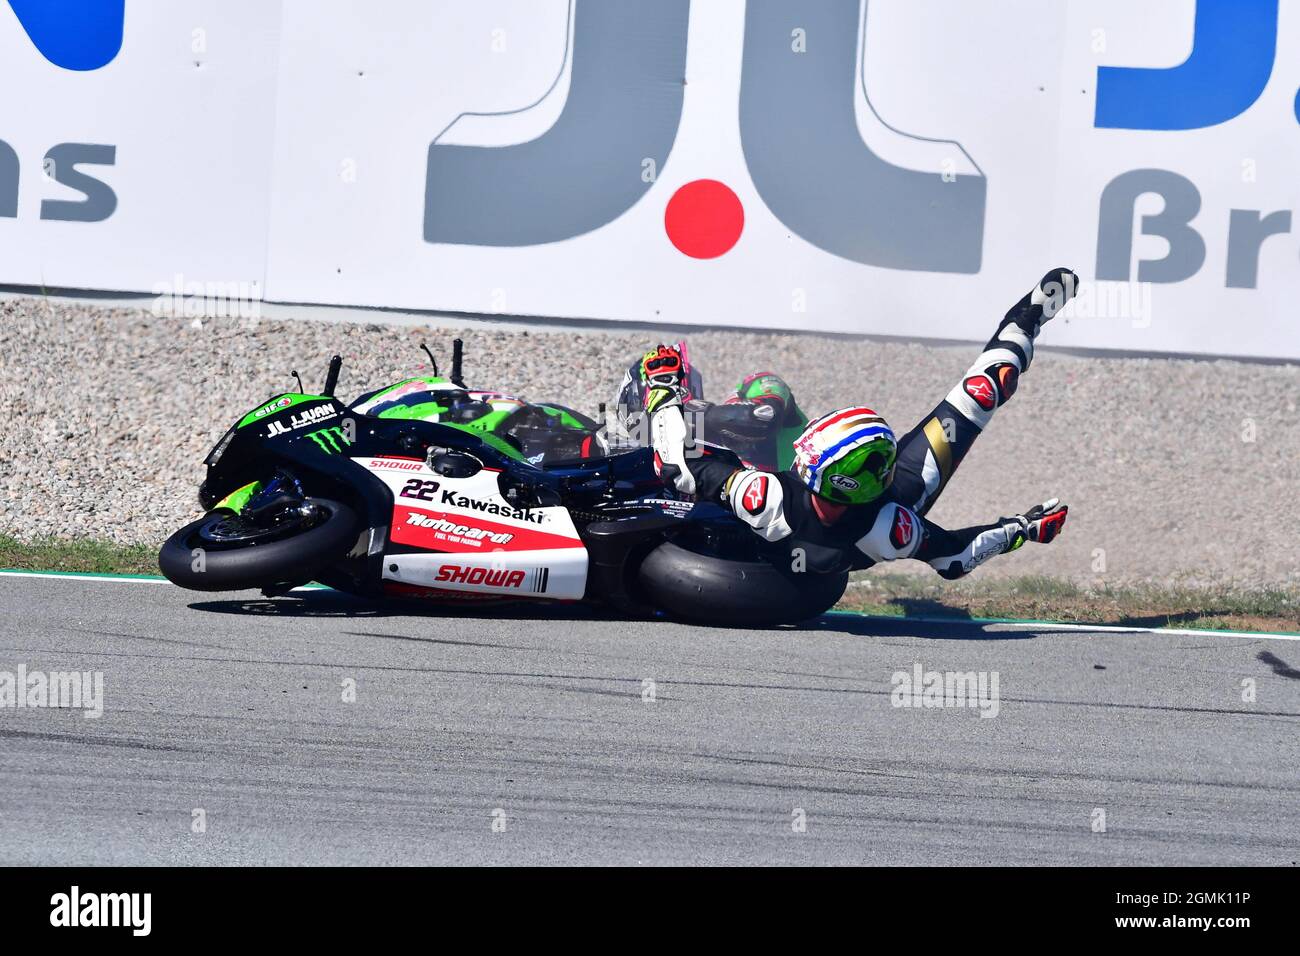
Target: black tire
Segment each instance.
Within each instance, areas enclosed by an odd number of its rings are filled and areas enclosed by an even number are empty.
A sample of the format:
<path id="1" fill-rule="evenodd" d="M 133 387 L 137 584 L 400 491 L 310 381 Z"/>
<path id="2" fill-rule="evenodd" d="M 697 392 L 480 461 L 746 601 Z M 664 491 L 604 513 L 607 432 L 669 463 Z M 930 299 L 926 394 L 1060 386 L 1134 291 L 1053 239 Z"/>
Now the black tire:
<path id="1" fill-rule="evenodd" d="M 184 588 L 201 591 L 228 591 L 261 588 L 284 583 L 307 583 L 324 566 L 344 555 L 356 539 L 357 519 L 353 511 L 341 502 L 311 497 L 311 502 L 328 512 L 325 520 L 303 531 L 279 539 L 252 543 L 225 545 L 202 539 L 200 529 L 214 520 L 215 511 L 178 530 L 163 544 L 159 554 L 159 567 L 168 580 Z M 193 550 L 201 547 L 204 552 L 203 571 L 195 570 Z"/>
<path id="2" fill-rule="evenodd" d="M 667 540 L 644 558 L 637 572 L 639 586 L 650 602 L 673 616 L 693 623 L 757 627 L 794 623 L 816 617 L 835 605 L 847 588 L 848 572 L 832 574 L 795 573 L 761 559 L 747 560 L 726 559 L 700 553 Z"/>

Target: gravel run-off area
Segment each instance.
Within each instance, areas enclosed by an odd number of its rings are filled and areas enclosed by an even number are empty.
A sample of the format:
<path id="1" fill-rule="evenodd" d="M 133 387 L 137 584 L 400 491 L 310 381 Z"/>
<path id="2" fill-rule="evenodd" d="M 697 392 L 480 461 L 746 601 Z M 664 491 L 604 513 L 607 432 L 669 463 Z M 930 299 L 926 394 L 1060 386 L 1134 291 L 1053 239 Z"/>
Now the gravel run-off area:
<path id="1" fill-rule="evenodd" d="M 634 356 L 659 340 L 653 332 L 425 326 L 285 320 L 159 318 L 144 310 L 110 309 L 60 300 L 25 297 L 0 301 L 0 398 L 8 418 L 0 436 L 0 532 L 23 540 L 89 537 L 121 543 L 157 543 L 199 513 L 196 498 L 205 452 L 236 418 L 271 394 L 296 389 L 289 371 L 298 369 L 310 391 L 319 387 L 330 354 L 346 360 L 338 392 L 346 400 L 377 385 L 429 370 L 418 343 L 426 341 L 449 362 L 451 337 L 464 338 L 469 386 L 498 388 L 536 400 L 561 401 L 594 414 Z M 1145 358 L 1082 357 L 1052 351 L 1049 324 L 1032 368 L 960 469 L 930 517 L 950 527 L 985 522 L 1057 495 L 1072 508 L 1064 534 L 1050 546 L 1030 546 L 979 568 L 977 576 L 1047 574 L 1094 585 L 1143 582 L 1300 587 L 1300 366 Z M 969 366 L 980 346 L 927 345 L 811 335 L 711 331 L 689 336 L 693 359 L 704 372 L 706 397 L 720 399 L 745 372 L 769 368 L 785 376 L 810 416 L 847 404 L 869 403 L 903 433 L 934 406 Z"/>

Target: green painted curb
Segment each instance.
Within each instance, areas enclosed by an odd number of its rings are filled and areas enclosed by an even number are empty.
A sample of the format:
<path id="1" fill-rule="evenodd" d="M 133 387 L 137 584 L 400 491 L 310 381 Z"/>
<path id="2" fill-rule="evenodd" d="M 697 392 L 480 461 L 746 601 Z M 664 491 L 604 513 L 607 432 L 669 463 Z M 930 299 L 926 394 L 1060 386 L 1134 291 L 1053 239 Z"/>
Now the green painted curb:
<path id="1" fill-rule="evenodd" d="M 1300 632 L 1286 631 L 1259 632 L 1218 629 L 1132 626 L 1121 624 L 1071 621 L 1054 621 L 1037 619 L 895 615 L 884 615 L 848 610 L 829 610 L 825 616 L 849 616 L 862 619 L 886 621 L 908 621 L 923 623 L 1003 624 L 1048 627 L 1063 625 L 1081 628 L 1130 628 L 1135 631 L 1159 632 L 1163 630 L 1173 630 L 1210 635 L 1249 636 L 1268 633 L 1300 638 Z M 13 574 L 79 578 L 117 578 L 130 580 L 166 581 L 162 575 L 86 572 L 44 571 L 6 568 L 0 570 L 0 575 Z M 303 588 L 329 590 L 325 585 L 309 584 Z"/>
<path id="2" fill-rule="evenodd" d="M 163 581 L 167 579 L 160 575 L 136 574 L 129 574 L 113 572 L 77 572 L 38 570 L 18 568 L 0 568 L 0 574 L 13 574 L 81 578 L 113 578 Z"/>

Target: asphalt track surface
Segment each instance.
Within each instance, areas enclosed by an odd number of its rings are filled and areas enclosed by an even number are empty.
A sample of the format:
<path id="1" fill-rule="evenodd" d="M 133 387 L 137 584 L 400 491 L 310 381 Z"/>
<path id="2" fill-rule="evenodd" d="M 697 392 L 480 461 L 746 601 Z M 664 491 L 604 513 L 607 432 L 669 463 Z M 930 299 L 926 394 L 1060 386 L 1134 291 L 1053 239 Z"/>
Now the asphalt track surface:
<path id="1" fill-rule="evenodd" d="M 1300 858 L 1300 642 L 1228 636 L 1059 632 L 967 623 L 932 624 L 831 615 L 805 628 L 764 631 L 699 629 L 662 621 L 611 621 L 579 609 L 447 614 L 365 602 L 320 589 L 269 601 L 255 594 L 203 596 L 163 584 L 50 577 L 1 577 L 0 670 L 99 670 L 104 674 L 104 714 L 96 720 L 69 709 L 0 709 L 0 862 L 12 864 L 261 864 L 265 863 L 482 864 L 818 864 L 1295 864 Z M 998 672 L 1000 705 L 994 719 L 968 708 L 891 707 L 891 675 L 923 669 Z M 194 810 L 203 809 L 207 832 L 193 833 Z M 1255 701 L 1241 699 L 1246 678 L 1255 680 Z M 356 681 L 356 702 L 342 700 L 348 679 Z"/>

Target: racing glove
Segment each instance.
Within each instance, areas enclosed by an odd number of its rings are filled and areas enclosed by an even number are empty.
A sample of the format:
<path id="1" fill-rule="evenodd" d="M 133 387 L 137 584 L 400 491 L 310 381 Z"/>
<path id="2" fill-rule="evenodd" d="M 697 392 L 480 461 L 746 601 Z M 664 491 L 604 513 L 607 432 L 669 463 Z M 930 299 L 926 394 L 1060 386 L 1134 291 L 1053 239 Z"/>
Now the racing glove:
<path id="1" fill-rule="evenodd" d="M 1068 515 L 1068 506 L 1061 504 L 1060 499 L 1054 498 L 1012 519 L 1021 524 L 1025 537 L 1031 541 L 1044 544 L 1050 543 L 1061 531 Z M 1013 550 L 1020 545 L 1017 544 L 1007 550 Z"/>
<path id="2" fill-rule="evenodd" d="M 1006 544 L 1002 554 L 1016 550 L 1028 541 L 1045 544 L 1050 543 L 1061 531 L 1068 515 L 1068 507 L 1060 503 L 1059 499 L 1053 498 L 1046 502 L 1033 507 L 1023 514 L 1014 515 L 1009 518 L 1002 518 L 999 523 L 1006 534 Z"/>
<path id="3" fill-rule="evenodd" d="M 656 349 L 646 352 L 641 361 L 641 373 L 646 386 L 644 403 L 646 414 L 653 417 L 657 411 L 676 405 L 681 406 L 689 395 L 685 385 L 685 369 L 683 357 L 676 347 L 660 344 Z"/>

